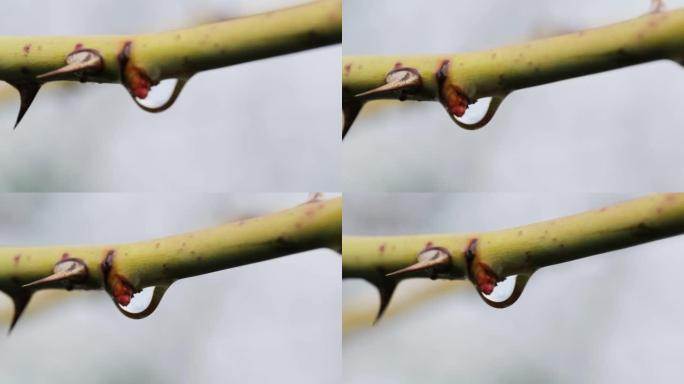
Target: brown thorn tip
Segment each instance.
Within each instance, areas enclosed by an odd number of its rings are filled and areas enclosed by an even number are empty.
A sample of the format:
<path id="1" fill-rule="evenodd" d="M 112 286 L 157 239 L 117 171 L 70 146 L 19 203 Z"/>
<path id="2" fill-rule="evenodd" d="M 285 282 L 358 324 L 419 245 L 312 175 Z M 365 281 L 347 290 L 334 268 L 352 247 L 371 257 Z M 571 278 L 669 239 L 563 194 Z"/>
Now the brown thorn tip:
<path id="1" fill-rule="evenodd" d="M 40 88 L 40 84 L 36 82 L 32 81 L 26 81 L 24 82 L 9 82 L 9 84 L 16 88 L 19 93 L 20 97 L 20 106 L 17 118 L 14 127 L 15 130 L 34 100 Z"/>
<path id="2" fill-rule="evenodd" d="M 389 304 L 398 283 L 392 280 L 385 280 L 385 281 L 373 284 L 377 287 L 380 297 L 380 304 L 378 312 L 373 322 L 373 326 L 377 324 L 383 315 Z"/>
<path id="3" fill-rule="evenodd" d="M 60 282 L 64 281 L 67 285 L 67 289 L 70 289 L 74 283 L 81 282 L 87 278 L 88 272 L 86 265 L 81 261 L 77 259 L 64 259 L 56 264 L 53 270 L 53 274 L 41 279 L 29 283 L 22 286 L 23 288 L 49 285 L 56 282 Z"/>
<path id="4" fill-rule="evenodd" d="M 79 74 L 80 80 L 85 81 L 86 74 L 94 74 L 100 72 L 103 67 L 103 60 L 99 52 L 93 49 L 80 49 L 70 53 L 65 60 L 66 64 L 62 67 L 46 73 L 36 76 L 37 79 L 46 80 L 68 74 Z"/>
<path id="5" fill-rule="evenodd" d="M 388 73 L 385 79 L 385 84 L 375 88 L 355 95 L 356 98 L 361 98 L 378 94 L 393 92 L 397 91 L 404 92 L 413 89 L 419 88 L 422 84 L 422 79 L 418 71 L 413 68 L 396 68 Z M 405 95 L 401 94 L 399 99 L 404 99 Z"/>
<path id="6" fill-rule="evenodd" d="M 14 307 L 14 311 L 13 316 L 8 332 L 9 335 L 16 325 L 19 319 L 23 313 L 27 306 L 33 293 L 32 291 L 26 290 L 19 290 L 10 295 L 13 302 Z"/>
<path id="7" fill-rule="evenodd" d="M 441 270 L 448 269 L 451 264 L 451 256 L 446 249 L 439 247 L 432 247 L 424 250 L 417 257 L 417 262 L 409 266 L 390 273 L 386 274 L 387 277 L 395 276 L 412 272 L 421 271 L 431 269 L 436 273 L 432 276 L 436 276 L 437 270 Z"/>

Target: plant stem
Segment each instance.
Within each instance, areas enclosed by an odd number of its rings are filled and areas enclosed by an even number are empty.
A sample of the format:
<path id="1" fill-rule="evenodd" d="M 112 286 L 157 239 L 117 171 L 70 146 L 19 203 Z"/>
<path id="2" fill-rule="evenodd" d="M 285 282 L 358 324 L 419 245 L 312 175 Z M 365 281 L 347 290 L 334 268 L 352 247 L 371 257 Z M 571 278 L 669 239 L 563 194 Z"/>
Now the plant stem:
<path id="1" fill-rule="evenodd" d="M 540 268 L 677 235 L 684 233 L 684 192 L 651 195 L 611 206 L 557 219 L 509 229 L 480 233 L 363 237 L 343 236 L 343 278 L 362 278 L 375 283 L 388 279 L 385 275 L 390 272 L 404 268 L 415 263 L 417 255 L 429 247 L 443 247 L 452 254 L 450 269 L 440 278 L 461 279 L 469 276 L 467 256 L 470 251 L 476 262 L 489 268 L 499 279 L 518 274 L 530 273 Z M 432 274 L 428 270 L 409 273 L 396 278 L 427 277 Z"/>
<path id="2" fill-rule="evenodd" d="M 375 94 L 364 99 L 390 99 L 405 98 L 417 100 L 438 100 L 445 87 L 454 87 L 471 102 L 483 97 L 505 94 L 515 90 L 655 60 L 668 59 L 680 62 L 684 57 L 684 9 L 665 12 L 656 12 L 627 21 L 608 26 L 511 46 L 470 53 L 454 54 L 377 56 L 343 56 L 342 80 L 343 93 L 348 99 L 354 95 L 382 86 L 389 71 L 398 68 L 414 68 L 421 76 L 423 86 L 403 93 L 389 92 Z M 446 62 L 448 70 L 442 84 L 436 78 Z"/>
<path id="3" fill-rule="evenodd" d="M 204 230 L 154 240 L 125 244 L 81 246 L 0 247 L 0 290 L 13 293 L 20 291 L 22 285 L 52 274 L 54 265 L 64 258 L 78 258 L 88 267 L 87 280 L 75 287 L 85 289 L 102 289 L 107 284 L 103 266 L 107 257 L 111 255 L 111 274 L 119 277 L 133 288 L 136 293 L 143 288 L 180 279 L 271 259 L 318 248 L 340 249 L 342 210 L 342 198 L 312 201 L 282 212 L 248 219 Z M 60 288 L 60 283 L 37 288 Z"/>
<path id="4" fill-rule="evenodd" d="M 52 36 L 0 37 L 0 79 L 16 81 L 35 81 L 35 76 L 63 66 L 67 55 L 76 49 L 95 49 L 105 61 L 101 72 L 87 76 L 84 80 L 92 82 L 120 82 L 122 69 L 120 65 L 122 51 L 126 43 L 130 45 L 130 63 L 144 73 L 153 84 L 163 79 L 187 76 L 197 72 L 341 42 L 341 0 L 324 0 L 305 5 L 237 19 L 174 31 L 136 35 L 104 36 Z M 79 80 L 78 75 L 64 75 L 60 80 Z"/>

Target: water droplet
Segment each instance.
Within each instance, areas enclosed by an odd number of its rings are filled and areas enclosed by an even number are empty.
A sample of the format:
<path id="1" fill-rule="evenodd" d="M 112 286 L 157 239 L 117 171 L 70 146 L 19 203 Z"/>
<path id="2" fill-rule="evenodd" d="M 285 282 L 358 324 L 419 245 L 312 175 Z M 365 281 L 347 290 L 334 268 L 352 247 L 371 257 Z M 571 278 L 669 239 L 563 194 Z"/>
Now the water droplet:
<path id="1" fill-rule="evenodd" d="M 133 97 L 135 102 L 139 107 L 148 112 L 155 113 L 161 112 L 167 109 L 173 105 L 189 78 L 169 79 L 163 80 L 158 84 L 151 88 L 145 100 Z"/>
<path id="2" fill-rule="evenodd" d="M 517 278 L 517 275 L 507 277 L 504 281 L 499 282 L 494 289 L 491 294 L 488 295 L 483 293 L 484 297 L 493 302 L 502 302 L 509 298 L 513 292 Z"/>
<path id="3" fill-rule="evenodd" d="M 146 287 L 140 292 L 135 294 L 127 306 L 119 306 L 124 309 L 130 313 L 140 313 L 148 307 L 152 299 L 153 293 L 155 287 Z"/>
<path id="4" fill-rule="evenodd" d="M 142 319 L 152 314 L 156 309 L 160 303 L 163 296 L 171 283 L 167 285 L 160 285 L 153 287 L 146 287 L 140 292 L 135 294 L 128 305 L 124 307 L 116 303 L 116 305 L 120 312 L 127 317 L 134 319 Z"/>
<path id="5" fill-rule="evenodd" d="M 460 127 L 469 130 L 475 130 L 483 127 L 491 121 L 502 102 L 508 94 L 504 94 L 478 99 L 475 103 L 470 105 L 463 116 L 459 118 L 450 113 L 449 114 L 452 120 Z"/>
<path id="6" fill-rule="evenodd" d="M 509 276 L 502 281 L 498 283 L 491 294 L 487 295 L 478 290 L 478 293 L 485 303 L 495 308 L 505 308 L 515 303 L 520 297 L 533 272 L 532 273 Z"/>

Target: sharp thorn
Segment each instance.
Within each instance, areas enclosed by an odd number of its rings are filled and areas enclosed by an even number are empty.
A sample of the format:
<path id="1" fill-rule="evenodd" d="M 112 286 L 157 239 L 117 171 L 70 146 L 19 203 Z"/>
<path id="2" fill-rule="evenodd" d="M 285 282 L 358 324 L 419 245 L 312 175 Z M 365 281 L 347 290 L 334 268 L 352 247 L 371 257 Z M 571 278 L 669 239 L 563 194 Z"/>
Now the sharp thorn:
<path id="1" fill-rule="evenodd" d="M 19 111 L 14 127 L 15 130 L 34 100 L 40 88 L 40 84 L 34 81 L 28 81 L 26 82 L 10 82 L 11 85 L 16 88 L 19 93 L 20 97 L 20 107 Z"/>
<path id="2" fill-rule="evenodd" d="M 431 269 L 438 269 L 441 267 L 448 267 L 451 263 L 451 258 L 448 252 L 440 248 L 430 248 L 421 252 L 417 257 L 418 261 L 415 263 L 409 266 L 390 273 L 386 274 L 387 277 L 395 276 L 413 272 Z"/>
<path id="3" fill-rule="evenodd" d="M 354 99 L 343 102 L 343 118 L 342 139 L 343 141 L 346 136 L 349 130 L 363 107 L 363 103 L 358 100 Z"/>
<path id="4" fill-rule="evenodd" d="M 8 335 L 11 333 L 28 304 L 33 293 L 32 291 L 26 290 L 19 290 L 10 295 L 13 302 L 14 307 L 14 311 L 12 320 L 8 331 Z"/>
<path id="5" fill-rule="evenodd" d="M 96 73 L 102 70 L 103 66 L 103 60 L 100 54 L 96 50 L 90 49 L 80 49 L 69 54 L 66 58 L 66 64 L 62 67 L 37 76 L 36 79 L 47 80 L 67 74 L 73 74 L 80 73 L 84 75 L 87 73 Z"/>
<path id="6" fill-rule="evenodd" d="M 356 98 L 361 98 L 378 94 L 406 90 L 412 88 L 419 88 L 422 84 L 422 79 L 418 71 L 412 68 L 397 68 L 388 73 L 385 79 L 385 84 L 375 88 L 355 95 Z"/>
<path id="7" fill-rule="evenodd" d="M 389 304 L 398 283 L 397 281 L 393 280 L 385 280 L 374 284 L 377 288 L 380 296 L 380 303 L 378 312 L 373 322 L 373 326 L 377 324 L 383 315 Z"/>
<path id="8" fill-rule="evenodd" d="M 405 84 L 401 82 L 395 82 L 393 83 L 387 83 L 376 88 L 355 95 L 357 98 L 374 95 L 375 94 L 384 93 L 393 91 L 397 91 L 406 88 Z"/>
<path id="9" fill-rule="evenodd" d="M 56 264 L 51 275 L 29 283 L 22 286 L 23 288 L 49 285 L 57 282 L 66 281 L 67 283 L 71 283 L 83 281 L 88 275 L 88 269 L 82 261 L 74 259 L 65 259 Z"/>

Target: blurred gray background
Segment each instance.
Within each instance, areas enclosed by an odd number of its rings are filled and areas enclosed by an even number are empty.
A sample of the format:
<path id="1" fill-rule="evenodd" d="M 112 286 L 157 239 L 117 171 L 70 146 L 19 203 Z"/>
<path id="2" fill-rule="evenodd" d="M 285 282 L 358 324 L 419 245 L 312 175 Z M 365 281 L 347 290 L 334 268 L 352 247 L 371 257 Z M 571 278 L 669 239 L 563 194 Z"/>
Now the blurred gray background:
<path id="1" fill-rule="evenodd" d="M 531 280 L 519 301 L 507 309 L 494 309 L 482 302 L 470 284 L 450 291 L 384 319 L 375 327 L 358 329 L 345 334 L 343 341 L 344 383 L 600 383 L 677 382 L 684 373 L 681 358 L 684 354 L 684 308 L 681 304 L 680 272 L 683 267 L 684 237 L 680 236 L 541 269 Z M 506 228 L 576 213 L 630 199 L 634 195 L 594 194 L 345 194 L 344 235 L 376 235 L 483 231 Z M 377 290 L 363 280 L 351 279 L 343 282 L 343 310 L 346 314 L 358 302 L 374 302 L 365 310 L 377 312 Z M 395 304 L 420 292 L 431 281 L 414 279 L 400 283 L 393 299 Z"/>
<path id="2" fill-rule="evenodd" d="M 5 383 L 291 383 L 336 383 L 341 378 L 340 333 L 340 256 L 331 250 L 317 250 L 178 281 L 170 288 L 156 312 L 148 318 L 136 321 L 124 317 L 115 308 L 110 298 L 103 291 L 73 292 L 54 295 L 55 290 L 39 292 L 11 335 L 0 337 L 0 382 Z M 0 243 L 30 245 L 105 243 L 139 241 L 199 229 L 238 219 L 289 208 L 307 200 L 307 194 L 184 194 L 0 194 Z M 1 333 L 8 327 L 10 299 L 0 294 Z"/>
<path id="3" fill-rule="evenodd" d="M 137 108 L 122 85 L 73 84 L 60 88 L 44 87 L 17 130 L 12 131 L 20 99 L 13 89 L 0 89 L 0 190 L 11 191 L 231 191 L 285 191 L 340 190 L 341 152 L 339 148 L 340 110 L 340 45 L 337 45 L 201 73 L 192 78 L 173 107 L 161 114 L 150 114 Z M 57 2 L 6 2 L 0 15 L 0 35 L 130 34 L 160 31 L 262 12 L 307 2 L 302 0 L 250 0 L 115 1 L 97 0 L 88 2 L 66 0 Z"/>
<path id="4" fill-rule="evenodd" d="M 481 130 L 470 132 L 457 127 L 437 102 L 370 102 L 360 114 L 343 145 L 343 180 L 345 191 L 549 191 L 606 192 L 672 190 L 684 188 L 684 152 L 680 149 L 684 138 L 684 114 L 681 109 L 684 96 L 684 70 L 673 62 L 661 61 L 513 92 L 502 105 L 492 122 Z M 596 1 L 590 0 L 564 1 L 542 0 L 511 1 L 433 0 L 422 1 L 364 0 L 344 0 L 343 55 L 462 52 L 480 50 L 617 22 L 646 13 L 651 5 L 648 0 Z M 684 6 L 684 0 L 666 0 L 669 9 Z"/>

